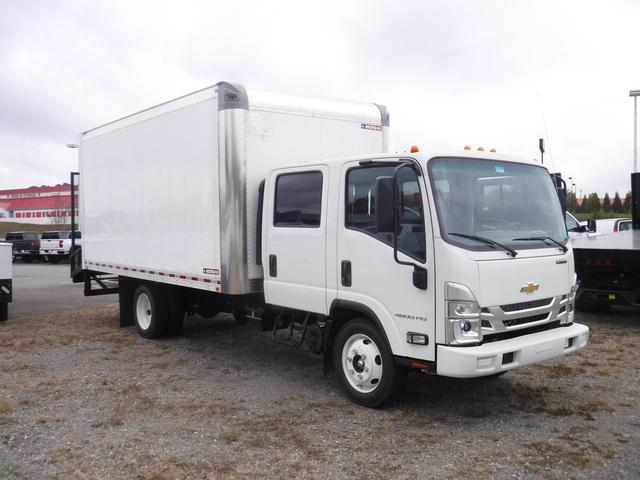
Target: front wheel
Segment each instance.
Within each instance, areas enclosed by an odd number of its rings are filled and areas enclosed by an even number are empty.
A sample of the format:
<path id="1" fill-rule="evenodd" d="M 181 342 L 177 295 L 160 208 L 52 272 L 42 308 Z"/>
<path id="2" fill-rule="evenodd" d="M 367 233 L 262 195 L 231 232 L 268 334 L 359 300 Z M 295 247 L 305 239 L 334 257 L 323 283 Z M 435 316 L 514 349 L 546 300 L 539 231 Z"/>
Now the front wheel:
<path id="1" fill-rule="evenodd" d="M 368 407 L 379 407 L 391 400 L 397 388 L 404 378 L 404 371 L 395 365 L 393 357 L 382 335 L 377 328 L 365 319 L 359 318 L 350 321 L 342 327 L 336 336 L 333 348 L 333 363 L 342 387 L 345 392 L 355 403 Z"/>

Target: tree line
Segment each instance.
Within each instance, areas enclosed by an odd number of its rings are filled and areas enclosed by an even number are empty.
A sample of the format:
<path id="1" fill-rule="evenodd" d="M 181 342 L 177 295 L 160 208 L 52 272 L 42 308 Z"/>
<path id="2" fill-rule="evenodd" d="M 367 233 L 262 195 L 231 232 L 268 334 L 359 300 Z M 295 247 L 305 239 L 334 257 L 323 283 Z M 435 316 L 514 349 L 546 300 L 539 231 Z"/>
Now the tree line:
<path id="1" fill-rule="evenodd" d="M 608 193 L 605 193 L 602 204 L 597 193 L 585 194 L 580 205 L 578 205 L 576 194 L 572 192 L 567 192 L 567 209 L 574 213 L 590 213 L 594 214 L 603 213 L 610 214 L 608 213 L 630 214 L 631 210 L 631 192 L 627 192 L 623 201 L 617 191 L 612 201 Z"/>

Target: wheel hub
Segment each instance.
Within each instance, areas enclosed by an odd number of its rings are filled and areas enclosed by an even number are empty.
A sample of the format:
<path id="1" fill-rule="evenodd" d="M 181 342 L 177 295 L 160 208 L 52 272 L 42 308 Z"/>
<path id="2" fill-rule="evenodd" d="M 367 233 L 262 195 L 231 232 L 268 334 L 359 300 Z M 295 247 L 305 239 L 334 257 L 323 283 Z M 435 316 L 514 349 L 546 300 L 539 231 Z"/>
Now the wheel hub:
<path id="1" fill-rule="evenodd" d="M 343 348 L 342 365 L 345 376 L 354 389 L 363 393 L 368 393 L 376 389 L 382 377 L 383 368 L 380 350 L 371 338 L 363 334 L 355 334 L 348 339 Z"/>
<path id="2" fill-rule="evenodd" d="M 139 325 L 142 330 L 146 330 L 150 327 L 152 319 L 152 312 L 150 299 L 146 293 L 142 293 L 137 297 L 136 304 L 136 319 Z"/>

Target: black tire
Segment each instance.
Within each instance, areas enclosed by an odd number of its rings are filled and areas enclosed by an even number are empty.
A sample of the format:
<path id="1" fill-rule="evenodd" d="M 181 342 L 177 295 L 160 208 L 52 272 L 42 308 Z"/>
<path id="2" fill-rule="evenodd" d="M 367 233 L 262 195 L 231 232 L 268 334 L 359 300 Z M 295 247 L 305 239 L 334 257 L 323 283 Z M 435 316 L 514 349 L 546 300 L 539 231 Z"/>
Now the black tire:
<path id="1" fill-rule="evenodd" d="M 4 302 L 0 302 L 0 321 L 6 321 L 8 318 L 8 303 Z"/>
<path id="2" fill-rule="evenodd" d="M 373 408 L 379 407 L 390 401 L 407 378 L 406 370 L 396 365 L 392 354 L 381 332 L 370 322 L 364 318 L 356 318 L 345 324 L 338 332 L 334 340 L 333 349 L 333 363 L 336 374 L 343 389 L 349 398 L 356 403 L 363 406 Z M 358 373 L 362 373 L 363 384 L 358 388 L 351 383 L 358 382 Z M 368 351 L 374 353 L 367 358 L 364 353 Z M 345 352 L 349 345 L 354 349 L 350 352 Z M 354 368 L 348 368 L 352 363 Z"/>
<path id="3" fill-rule="evenodd" d="M 184 296 L 180 290 L 176 289 L 169 289 L 167 293 L 169 308 L 169 322 L 167 328 L 166 335 L 172 336 L 179 335 L 182 330 L 186 311 L 186 304 Z"/>
<path id="4" fill-rule="evenodd" d="M 159 286 L 150 284 L 140 284 L 135 291 L 133 299 L 133 318 L 138 332 L 142 337 L 150 339 L 161 337 L 167 333 L 169 325 L 169 308 L 167 296 L 165 290 Z"/>
<path id="5" fill-rule="evenodd" d="M 26 256 L 22 256 L 22 261 L 25 263 L 29 264 L 33 262 L 34 261 L 34 257 L 25 255 Z"/>

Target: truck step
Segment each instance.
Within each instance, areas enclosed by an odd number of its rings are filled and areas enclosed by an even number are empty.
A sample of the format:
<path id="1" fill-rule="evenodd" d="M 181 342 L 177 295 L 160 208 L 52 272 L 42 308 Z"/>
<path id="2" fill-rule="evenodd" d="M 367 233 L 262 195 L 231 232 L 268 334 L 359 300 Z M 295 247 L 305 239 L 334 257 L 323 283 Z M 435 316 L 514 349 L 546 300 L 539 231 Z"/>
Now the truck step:
<path id="1" fill-rule="evenodd" d="M 305 335 L 309 322 L 311 314 L 307 312 L 296 312 L 295 310 L 283 309 L 279 313 L 274 322 L 272 334 L 272 338 L 275 342 L 290 346 L 299 346 L 303 343 Z"/>

